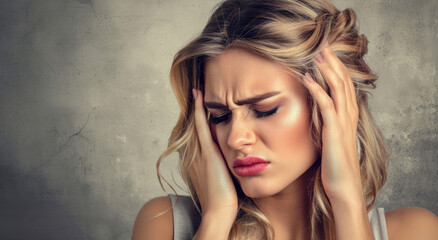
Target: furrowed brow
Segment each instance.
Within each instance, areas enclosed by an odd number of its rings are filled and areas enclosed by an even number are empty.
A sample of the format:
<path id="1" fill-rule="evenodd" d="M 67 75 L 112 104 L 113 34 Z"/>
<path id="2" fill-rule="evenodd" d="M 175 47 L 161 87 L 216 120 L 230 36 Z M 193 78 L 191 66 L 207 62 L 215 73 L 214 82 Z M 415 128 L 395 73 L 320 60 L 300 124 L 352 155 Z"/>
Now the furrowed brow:
<path id="1" fill-rule="evenodd" d="M 205 102 L 204 104 L 207 108 L 216 109 L 227 109 L 227 106 L 217 102 Z"/>
<path id="2" fill-rule="evenodd" d="M 258 95 L 255 96 L 247 99 L 244 99 L 236 101 L 236 105 L 246 105 L 253 104 L 276 95 L 280 93 L 279 91 L 274 91 L 276 92 L 270 92 Z"/>

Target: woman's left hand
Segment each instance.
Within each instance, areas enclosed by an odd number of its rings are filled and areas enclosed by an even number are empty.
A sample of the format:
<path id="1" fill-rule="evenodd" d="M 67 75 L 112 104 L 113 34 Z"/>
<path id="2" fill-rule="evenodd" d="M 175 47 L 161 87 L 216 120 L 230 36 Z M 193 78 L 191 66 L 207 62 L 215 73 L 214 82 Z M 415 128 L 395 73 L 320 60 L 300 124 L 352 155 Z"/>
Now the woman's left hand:
<path id="1" fill-rule="evenodd" d="M 358 119 L 358 107 L 356 99 L 355 89 L 353 83 L 346 67 L 334 53 L 328 45 L 322 50 L 320 55 L 315 60 L 317 65 L 325 80 L 329 85 L 331 97 L 316 83 L 308 73 L 305 74 L 306 85 L 320 108 L 323 120 L 322 139 L 321 176 L 324 189 L 330 201 L 352 201 L 363 199 L 363 193 L 360 175 L 360 170 L 357 151 L 356 139 Z"/>
<path id="2" fill-rule="evenodd" d="M 358 118 L 359 114 L 354 85 L 346 67 L 335 54 L 331 48 L 327 46 L 321 52 L 315 60 L 317 65 L 325 80 L 329 85 L 331 97 L 316 83 L 307 72 L 305 76 L 305 81 L 308 88 L 318 105 L 323 119 L 322 138 L 321 169 L 321 176 L 323 187 L 329 199 L 333 212 L 337 239 L 373 239 L 371 228 L 366 209 L 362 184 L 361 180 L 356 141 Z"/>

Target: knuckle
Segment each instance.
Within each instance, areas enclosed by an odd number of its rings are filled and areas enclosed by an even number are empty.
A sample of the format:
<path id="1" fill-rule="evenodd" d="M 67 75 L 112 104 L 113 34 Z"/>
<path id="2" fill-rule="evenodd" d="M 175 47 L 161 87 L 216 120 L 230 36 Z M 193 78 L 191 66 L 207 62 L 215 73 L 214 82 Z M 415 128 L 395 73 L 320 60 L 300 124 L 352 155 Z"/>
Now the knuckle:
<path id="1" fill-rule="evenodd" d="M 344 79 L 349 79 L 347 80 L 352 81 L 350 75 L 348 68 L 343 64 L 341 72 L 342 76 Z"/>
<path id="2" fill-rule="evenodd" d="M 343 81 L 341 79 L 337 78 L 332 84 L 335 91 L 343 91 L 345 87 L 345 85 Z"/>
<path id="3" fill-rule="evenodd" d="M 332 100 L 327 94 L 321 87 L 319 87 L 314 90 L 314 97 L 316 101 L 321 109 L 330 110 L 334 110 L 335 108 L 334 104 Z"/>
<path id="4" fill-rule="evenodd" d="M 346 80 L 344 81 L 352 81 L 348 73 L 349 72 L 342 71 L 341 74 L 341 78 L 344 79 Z"/>
<path id="5" fill-rule="evenodd" d="M 321 107 L 327 110 L 334 110 L 335 106 L 334 108 L 334 104 L 332 100 L 331 99 L 327 99 L 326 98 L 322 99 L 321 103 Z"/>
<path id="6" fill-rule="evenodd" d="M 322 98 L 326 93 L 321 87 L 319 87 L 314 90 L 315 94 L 316 97 L 318 98 Z"/>
<path id="7" fill-rule="evenodd" d="M 337 78 L 338 77 L 337 73 L 333 70 L 329 68 L 327 68 L 326 71 L 325 75 L 327 78 L 328 82 L 333 82 L 332 80 Z"/>

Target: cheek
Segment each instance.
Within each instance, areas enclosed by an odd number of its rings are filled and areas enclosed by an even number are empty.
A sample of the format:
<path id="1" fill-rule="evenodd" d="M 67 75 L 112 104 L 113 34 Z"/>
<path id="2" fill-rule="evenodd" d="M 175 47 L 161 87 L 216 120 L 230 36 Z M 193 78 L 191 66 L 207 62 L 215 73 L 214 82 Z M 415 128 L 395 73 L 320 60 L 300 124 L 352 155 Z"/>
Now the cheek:
<path id="1" fill-rule="evenodd" d="M 305 105 L 298 106 L 294 106 L 287 109 L 278 115 L 270 124 L 265 126 L 264 131 L 271 141 L 265 141 L 269 148 L 275 149 L 275 152 L 280 153 L 293 153 L 293 155 L 302 154 L 312 148 L 313 144 L 310 137 L 310 118 L 307 109 Z"/>
<path id="2" fill-rule="evenodd" d="M 221 124 L 217 125 L 210 123 L 210 131 L 212 135 L 212 138 L 219 148 L 225 159 L 224 159 L 230 167 L 230 165 L 232 160 L 231 160 L 233 156 L 230 156 L 231 153 L 232 155 L 232 151 L 229 147 L 227 143 L 228 131 L 229 131 L 228 127 Z"/>

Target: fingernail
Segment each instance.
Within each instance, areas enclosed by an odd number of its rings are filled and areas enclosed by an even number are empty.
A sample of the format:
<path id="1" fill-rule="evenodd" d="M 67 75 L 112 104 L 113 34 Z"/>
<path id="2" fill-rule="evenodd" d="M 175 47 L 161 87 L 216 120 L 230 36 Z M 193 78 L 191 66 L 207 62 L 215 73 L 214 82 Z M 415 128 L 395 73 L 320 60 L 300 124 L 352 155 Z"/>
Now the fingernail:
<path id="1" fill-rule="evenodd" d="M 198 94 L 196 89 L 192 89 L 192 93 L 195 100 L 197 99 L 198 95 Z"/>
<path id="2" fill-rule="evenodd" d="M 308 72 L 306 72 L 304 78 L 307 82 L 311 83 L 315 82 L 314 81 Z"/>
<path id="3" fill-rule="evenodd" d="M 319 63 L 324 63 L 324 60 L 321 54 L 320 53 L 316 56 L 315 60 Z"/>

